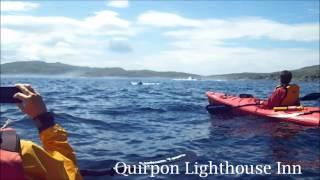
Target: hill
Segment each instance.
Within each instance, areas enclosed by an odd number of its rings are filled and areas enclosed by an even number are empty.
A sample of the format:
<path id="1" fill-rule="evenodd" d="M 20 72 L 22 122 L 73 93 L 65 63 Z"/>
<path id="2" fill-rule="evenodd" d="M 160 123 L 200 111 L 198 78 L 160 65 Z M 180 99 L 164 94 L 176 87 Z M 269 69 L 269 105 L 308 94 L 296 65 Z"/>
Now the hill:
<path id="1" fill-rule="evenodd" d="M 235 80 L 242 79 L 252 79 L 256 80 L 263 79 L 278 79 L 280 72 L 264 73 L 252 73 L 248 72 L 242 73 L 237 73 L 218 75 L 202 76 L 195 74 L 181 72 L 177 72 L 171 71 L 163 72 L 147 70 L 126 70 L 122 68 L 117 67 L 105 68 L 95 68 L 78 66 L 74 66 L 66 64 L 60 63 L 48 63 L 41 61 L 20 61 L 16 62 L 8 63 L 1 64 L 0 72 L 1 74 L 16 75 L 20 74 L 41 75 L 66 75 L 73 76 L 96 77 L 154 77 L 177 78 L 184 78 L 191 77 L 199 79 L 231 79 Z M 295 70 L 291 70 L 293 74 L 295 80 L 305 80 L 309 81 L 320 80 L 320 65 L 314 65 Z"/>
<path id="2" fill-rule="evenodd" d="M 183 78 L 191 76 L 197 78 L 201 77 L 199 75 L 187 73 L 170 71 L 166 72 L 162 72 L 146 70 L 127 70 L 120 68 L 114 67 L 116 68 L 95 68 L 76 66 L 69 65 L 61 63 L 48 63 L 41 61 L 20 61 L 16 62 L 1 64 L 0 73 L 10 75 L 8 74 L 14 75 L 19 74 L 42 75 L 70 75 L 75 76 L 98 77 L 112 76 L 123 77 L 158 77 L 179 78 Z"/>
<path id="3" fill-rule="evenodd" d="M 247 72 L 243 73 L 236 73 L 219 75 L 215 75 L 207 76 L 207 78 L 212 79 L 235 79 L 233 80 L 242 79 L 252 79 L 256 80 L 263 79 L 278 79 L 280 74 L 280 72 L 265 73 L 250 73 Z M 293 70 L 291 70 L 294 79 L 299 81 L 303 80 L 306 81 L 310 81 L 319 80 L 320 78 L 320 65 L 313 65 L 315 66 L 310 66 L 299 69 Z"/>

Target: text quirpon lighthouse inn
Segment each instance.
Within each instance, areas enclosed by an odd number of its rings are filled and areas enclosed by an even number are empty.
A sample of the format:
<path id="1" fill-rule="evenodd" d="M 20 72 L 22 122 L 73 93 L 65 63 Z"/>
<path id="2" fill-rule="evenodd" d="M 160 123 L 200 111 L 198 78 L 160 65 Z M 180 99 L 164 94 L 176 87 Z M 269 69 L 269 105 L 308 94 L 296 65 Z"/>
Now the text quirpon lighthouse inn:
<path id="1" fill-rule="evenodd" d="M 130 165 L 123 162 L 117 162 L 114 168 L 115 172 L 120 175 L 126 176 L 135 175 L 147 175 L 150 177 L 156 177 L 156 175 L 177 175 L 181 174 L 188 175 L 197 175 L 203 178 L 213 175 L 267 175 L 274 174 L 281 175 L 302 174 L 302 170 L 301 165 L 291 165 L 285 164 L 281 162 L 277 162 L 274 164 L 258 164 L 254 165 L 246 164 L 233 164 L 228 161 L 224 161 L 214 164 L 213 161 L 207 161 L 206 164 L 201 164 L 197 162 L 185 162 L 182 164 L 162 164 L 158 161 L 159 162 L 141 162 L 136 165 Z"/>

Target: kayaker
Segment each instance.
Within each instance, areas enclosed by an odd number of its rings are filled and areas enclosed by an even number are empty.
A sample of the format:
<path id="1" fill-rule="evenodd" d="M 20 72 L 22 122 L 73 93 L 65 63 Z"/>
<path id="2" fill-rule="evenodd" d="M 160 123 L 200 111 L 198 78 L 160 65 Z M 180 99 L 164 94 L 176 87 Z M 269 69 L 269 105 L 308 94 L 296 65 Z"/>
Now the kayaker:
<path id="1" fill-rule="evenodd" d="M 42 143 L 42 147 L 31 141 L 25 140 L 19 140 L 16 135 L 14 130 L 9 128 L 1 129 L 0 138 L 1 147 L 0 150 L 1 154 L 0 159 L 0 179 L 78 179 L 82 179 L 76 160 L 76 154 L 67 140 L 67 132 L 59 125 L 55 122 L 53 113 L 47 111 L 46 106 L 41 97 L 30 85 L 20 84 L 15 85 L 23 92 L 17 93 L 13 96 L 23 102 L 17 105 L 21 110 L 23 112 L 33 119 L 35 125 L 39 131 L 39 136 Z"/>
<path id="2" fill-rule="evenodd" d="M 275 107 L 300 106 L 299 93 L 300 88 L 299 86 L 294 84 L 290 84 L 292 77 L 292 73 L 289 71 L 285 70 L 280 73 L 280 81 L 281 85 L 278 86 L 274 91 L 267 101 L 262 101 L 262 106 L 265 108 L 271 109 Z"/>

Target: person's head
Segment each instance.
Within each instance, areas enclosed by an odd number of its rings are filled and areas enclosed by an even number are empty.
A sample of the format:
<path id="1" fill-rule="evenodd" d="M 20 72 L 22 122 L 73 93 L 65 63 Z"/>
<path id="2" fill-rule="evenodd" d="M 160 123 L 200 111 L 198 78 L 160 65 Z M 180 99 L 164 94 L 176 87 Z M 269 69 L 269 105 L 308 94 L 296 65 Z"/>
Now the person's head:
<path id="1" fill-rule="evenodd" d="M 291 81 L 292 77 L 292 73 L 289 71 L 285 70 L 281 72 L 280 75 L 280 80 L 281 84 L 289 84 Z"/>

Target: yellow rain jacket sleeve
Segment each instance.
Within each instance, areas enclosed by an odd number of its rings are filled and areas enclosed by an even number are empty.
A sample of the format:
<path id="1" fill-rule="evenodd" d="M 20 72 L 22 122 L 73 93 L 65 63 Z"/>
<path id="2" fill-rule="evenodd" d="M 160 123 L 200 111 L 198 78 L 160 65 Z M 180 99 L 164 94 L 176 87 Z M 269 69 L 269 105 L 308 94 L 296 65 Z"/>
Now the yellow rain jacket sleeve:
<path id="1" fill-rule="evenodd" d="M 40 137 L 43 147 L 42 147 L 30 141 L 21 140 L 21 155 L 23 163 L 24 172 L 27 179 L 48 179 L 61 180 L 65 179 L 76 180 L 81 180 L 82 178 L 80 174 L 80 171 L 77 165 L 75 153 L 70 145 L 67 140 L 67 133 L 60 125 L 56 124 L 55 125 L 44 130 L 40 133 Z"/>

